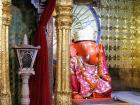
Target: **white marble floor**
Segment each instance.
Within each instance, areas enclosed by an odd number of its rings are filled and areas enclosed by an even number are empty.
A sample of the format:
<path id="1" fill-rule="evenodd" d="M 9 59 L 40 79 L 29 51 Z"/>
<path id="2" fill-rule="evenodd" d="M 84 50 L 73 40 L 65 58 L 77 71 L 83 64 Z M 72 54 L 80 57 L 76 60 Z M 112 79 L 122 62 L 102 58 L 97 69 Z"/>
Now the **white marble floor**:
<path id="1" fill-rule="evenodd" d="M 131 105 L 140 105 L 140 92 L 130 91 L 116 91 L 118 92 L 113 92 L 112 97 L 117 100 L 121 100 L 127 102 Z"/>

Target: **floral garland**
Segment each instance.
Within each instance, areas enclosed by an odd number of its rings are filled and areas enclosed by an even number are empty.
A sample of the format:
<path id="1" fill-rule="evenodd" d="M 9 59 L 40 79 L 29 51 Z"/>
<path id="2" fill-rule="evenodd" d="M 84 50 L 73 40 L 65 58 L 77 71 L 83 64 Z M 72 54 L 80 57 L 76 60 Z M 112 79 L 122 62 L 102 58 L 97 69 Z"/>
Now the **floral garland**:
<path id="1" fill-rule="evenodd" d="M 76 57 L 77 61 L 80 66 L 80 68 L 82 75 L 85 79 L 86 81 L 89 85 L 92 91 L 93 90 L 95 89 L 97 84 L 95 83 L 93 83 L 90 81 L 85 73 L 85 69 L 82 64 L 79 57 L 77 55 Z M 97 80 L 98 79 L 101 77 L 97 76 Z"/>

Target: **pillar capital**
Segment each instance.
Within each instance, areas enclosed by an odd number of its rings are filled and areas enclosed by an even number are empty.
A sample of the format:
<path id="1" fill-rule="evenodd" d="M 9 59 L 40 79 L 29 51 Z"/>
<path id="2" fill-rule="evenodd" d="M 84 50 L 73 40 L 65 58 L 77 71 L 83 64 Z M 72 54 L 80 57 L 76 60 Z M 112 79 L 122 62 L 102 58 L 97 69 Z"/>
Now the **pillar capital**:
<path id="1" fill-rule="evenodd" d="M 72 24 L 72 6 L 68 5 L 69 6 L 57 6 L 56 9 L 57 16 L 56 17 L 56 24 L 57 28 L 58 28 L 61 29 L 59 28 L 63 29 L 61 28 L 69 29 L 70 29 L 70 28 Z"/>
<path id="2" fill-rule="evenodd" d="M 4 0 L 6 1 L 3 1 L 2 5 L 3 4 L 2 12 L 3 14 L 2 18 L 3 20 L 3 24 L 6 25 L 10 25 L 11 17 L 11 7 L 10 9 L 11 5 L 11 2 L 7 0 L 8 1 Z"/>
<path id="3" fill-rule="evenodd" d="M 57 0 L 56 2 L 56 6 L 66 6 L 71 5 L 69 6 L 73 5 L 73 0 Z"/>

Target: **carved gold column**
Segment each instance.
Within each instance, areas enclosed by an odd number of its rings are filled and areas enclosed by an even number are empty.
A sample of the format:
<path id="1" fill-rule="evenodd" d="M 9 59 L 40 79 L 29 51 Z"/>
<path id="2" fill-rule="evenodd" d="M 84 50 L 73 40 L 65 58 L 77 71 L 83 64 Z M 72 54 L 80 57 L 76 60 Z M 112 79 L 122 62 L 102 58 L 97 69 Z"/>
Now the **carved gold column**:
<path id="1" fill-rule="evenodd" d="M 56 17 L 56 24 L 57 42 L 57 63 L 56 80 L 56 89 L 55 94 L 56 92 L 55 101 L 55 105 L 70 105 L 72 104 L 71 99 L 70 79 L 69 73 L 70 75 L 69 64 L 70 63 L 69 60 L 70 60 L 69 55 L 70 37 L 71 26 L 72 22 L 72 0 L 57 0 L 56 5 L 56 12 L 57 16 Z"/>
<path id="2" fill-rule="evenodd" d="M 9 33 L 9 27 L 11 18 L 10 13 L 10 7 L 11 3 L 10 0 L 0 0 L 0 77 L 1 87 L 0 100 L 2 105 L 11 105 L 11 98 L 10 87 L 9 82 L 10 84 L 9 77 L 9 52 L 8 41 L 9 37 L 8 39 Z"/>

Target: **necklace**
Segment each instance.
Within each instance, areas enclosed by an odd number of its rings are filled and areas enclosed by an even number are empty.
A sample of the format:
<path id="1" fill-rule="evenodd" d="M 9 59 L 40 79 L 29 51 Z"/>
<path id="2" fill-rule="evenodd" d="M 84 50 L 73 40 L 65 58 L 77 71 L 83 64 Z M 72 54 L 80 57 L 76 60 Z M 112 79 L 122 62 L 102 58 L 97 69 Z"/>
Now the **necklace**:
<path id="1" fill-rule="evenodd" d="M 80 66 L 80 68 L 82 75 L 85 79 L 86 81 L 89 85 L 92 91 L 93 90 L 95 89 L 97 84 L 96 83 L 92 83 L 88 78 L 85 72 L 86 72 L 85 69 L 82 64 L 80 60 L 79 56 L 76 56 L 77 61 Z M 99 79 L 99 76 L 97 76 L 97 79 Z"/>

